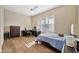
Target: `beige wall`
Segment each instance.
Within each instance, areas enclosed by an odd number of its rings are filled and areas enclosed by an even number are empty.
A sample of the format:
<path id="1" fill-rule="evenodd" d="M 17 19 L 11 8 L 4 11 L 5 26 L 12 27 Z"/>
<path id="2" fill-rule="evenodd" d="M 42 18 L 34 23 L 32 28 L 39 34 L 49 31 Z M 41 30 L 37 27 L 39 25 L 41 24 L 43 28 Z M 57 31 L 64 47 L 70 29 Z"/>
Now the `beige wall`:
<path id="1" fill-rule="evenodd" d="M 58 7 L 54 9 L 48 11 L 40 14 L 32 17 L 32 24 L 33 26 L 37 25 L 37 19 L 38 21 L 41 17 L 45 16 L 49 16 L 54 15 L 55 17 L 55 32 L 58 33 L 70 33 L 70 27 L 72 23 L 74 24 L 78 22 L 78 17 L 77 12 L 78 14 L 77 7 L 78 6 L 62 6 Z"/>
<path id="2" fill-rule="evenodd" d="M 4 7 L 3 9 L 0 5 L 0 52 L 2 52 L 2 47 L 4 39 L 3 35 L 4 31 Z"/>
<path id="3" fill-rule="evenodd" d="M 78 25 L 79 23 L 79 5 L 78 7 Z"/>
<path id="4" fill-rule="evenodd" d="M 31 18 L 28 16 L 23 15 L 18 13 L 6 10 L 3 12 L 5 12 L 4 15 L 5 19 L 4 21 L 5 29 L 5 33 L 7 31 L 11 31 L 9 30 L 9 26 L 13 25 L 16 26 L 20 26 L 21 30 L 23 30 L 25 26 L 28 30 L 31 26 Z"/>

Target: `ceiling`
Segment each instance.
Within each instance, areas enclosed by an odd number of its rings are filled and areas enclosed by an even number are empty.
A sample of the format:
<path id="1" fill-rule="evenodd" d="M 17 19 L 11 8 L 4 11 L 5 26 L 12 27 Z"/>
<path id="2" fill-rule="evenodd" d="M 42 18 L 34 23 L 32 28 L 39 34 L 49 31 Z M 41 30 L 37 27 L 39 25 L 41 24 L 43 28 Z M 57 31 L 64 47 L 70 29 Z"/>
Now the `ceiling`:
<path id="1" fill-rule="evenodd" d="M 58 7 L 58 5 L 4 5 L 3 7 L 8 10 L 16 12 L 29 16 L 33 16 L 46 11 L 52 9 L 56 7 Z"/>

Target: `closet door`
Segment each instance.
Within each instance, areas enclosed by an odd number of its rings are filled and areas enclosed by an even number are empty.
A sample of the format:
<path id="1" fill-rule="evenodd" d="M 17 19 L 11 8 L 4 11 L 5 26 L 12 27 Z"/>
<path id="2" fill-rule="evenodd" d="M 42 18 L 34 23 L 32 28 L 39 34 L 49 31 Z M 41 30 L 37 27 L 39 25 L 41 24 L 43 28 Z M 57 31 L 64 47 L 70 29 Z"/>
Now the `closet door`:
<path id="1" fill-rule="evenodd" d="M 10 26 L 10 37 L 19 37 L 20 35 L 20 26 Z"/>

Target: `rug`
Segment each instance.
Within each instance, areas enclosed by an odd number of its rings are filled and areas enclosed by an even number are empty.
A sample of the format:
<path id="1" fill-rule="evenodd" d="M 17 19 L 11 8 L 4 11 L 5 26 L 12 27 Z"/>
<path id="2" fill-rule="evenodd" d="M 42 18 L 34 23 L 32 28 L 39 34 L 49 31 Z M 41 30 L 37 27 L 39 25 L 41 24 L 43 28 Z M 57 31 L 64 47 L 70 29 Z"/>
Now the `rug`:
<path id="1" fill-rule="evenodd" d="M 33 46 L 34 44 L 35 46 L 35 41 L 33 41 L 28 43 L 24 42 L 24 43 L 27 48 L 29 48 Z"/>

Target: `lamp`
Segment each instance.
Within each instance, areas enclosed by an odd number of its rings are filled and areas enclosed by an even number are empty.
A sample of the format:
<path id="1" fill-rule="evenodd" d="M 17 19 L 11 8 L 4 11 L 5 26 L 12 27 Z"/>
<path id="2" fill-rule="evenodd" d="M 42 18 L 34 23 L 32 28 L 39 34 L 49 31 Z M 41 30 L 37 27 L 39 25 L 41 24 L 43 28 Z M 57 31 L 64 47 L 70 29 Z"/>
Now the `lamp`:
<path id="1" fill-rule="evenodd" d="M 71 27 L 71 33 L 72 35 L 76 35 L 79 36 L 79 24 L 72 24 Z"/>
<path id="2" fill-rule="evenodd" d="M 73 36 L 73 28 L 74 28 L 72 23 L 71 26 L 71 33 Z"/>

